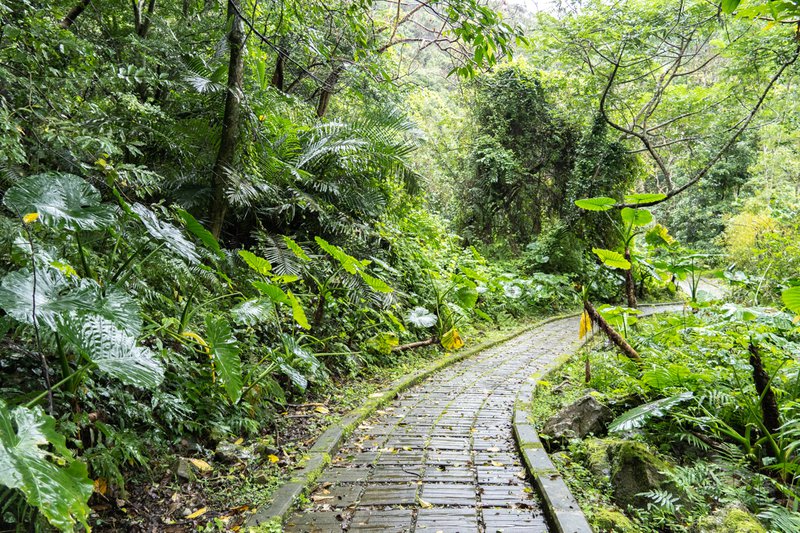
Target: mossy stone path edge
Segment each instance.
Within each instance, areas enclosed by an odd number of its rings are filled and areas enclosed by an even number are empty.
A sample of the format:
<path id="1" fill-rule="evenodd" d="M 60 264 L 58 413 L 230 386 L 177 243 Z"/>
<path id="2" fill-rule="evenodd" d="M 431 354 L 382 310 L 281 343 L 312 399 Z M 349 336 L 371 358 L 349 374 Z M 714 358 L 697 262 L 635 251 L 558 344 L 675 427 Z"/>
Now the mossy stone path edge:
<path id="1" fill-rule="evenodd" d="M 551 527 L 558 533 L 592 533 L 593 530 L 574 496 L 569 489 L 545 450 L 537 432 L 531 422 L 532 416 L 528 409 L 532 397 L 539 382 L 548 375 L 556 371 L 587 345 L 597 332 L 593 331 L 576 350 L 564 354 L 550 365 L 531 376 L 526 384 L 520 389 L 514 406 L 513 421 L 514 435 L 522 457 L 524 466 L 533 480 L 536 488 L 542 498 L 543 508 L 548 517 Z M 640 310 L 644 316 L 660 312 L 669 312 L 683 310 L 683 304 L 669 302 L 642 306 Z"/>

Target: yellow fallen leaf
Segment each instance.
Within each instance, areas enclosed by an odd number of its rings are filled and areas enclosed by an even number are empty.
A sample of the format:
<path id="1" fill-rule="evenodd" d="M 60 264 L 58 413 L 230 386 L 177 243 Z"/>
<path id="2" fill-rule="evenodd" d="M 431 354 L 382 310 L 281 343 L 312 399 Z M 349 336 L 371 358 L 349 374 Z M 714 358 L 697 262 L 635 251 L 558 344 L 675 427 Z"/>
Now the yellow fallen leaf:
<path id="1" fill-rule="evenodd" d="M 232 444 L 239 446 L 237 445 L 241 445 L 244 441 L 244 439 L 243 438 L 239 438 Z"/>
<path id="2" fill-rule="evenodd" d="M 583 339 L 586 334 L 592 329 L 592 323 L 591 319 L 589 315 L 586 311 L 583 311 L 580 321 L 579 328 L 579 339 Z"/>
<path id="3" fill-rule="evenodd" d="M 323 414 L 327 414 L 330 412 L 329 409 L 323 406 L 317 406 L 315 409 L 316 412 Z"/>
<path id="4" fill-rule="evenodd" d="M 188 460 L 196 467 L 196 468 L 202 472 L 208 472 L 213 470 L 212 466 L 204 460 L 192 458 Z"/>
<path id="5" fill-rule="evenodd" d="M 99 478 L 94 481 L 93 486 L 93 491 L 99 494 L 105 495 L 107 491 L 107 481 L 103 478 Z"/>
<path id="6" fill-rule="evenodd" d="M 275 463 L 279 462 L 279 457 L 273 454 L 269 454 L 267 457 L 270 463 Z"/>
<path id="7" fill-rule="evenodd" d="M 432 508 L 433 506 L 431 503 L 426 501 L 421 498 L 419 498 L 419 503 L 422 508 L 427 509 Z"/>
<path id="8" fill-rule="evenodd" d="M 191 520 L 199 517 L 203 515 L 208 511 L 208 507 L 203 507 L 188 515 L 186 518 Z"/>
<path id="9" fill-rule="evenodd" d="M 31 212 L 33 213 L 28 213 L 26 214 L 22 217 L 23 223 L 28 224 L 34 222 L 39 219 L 40 215 L 36 212 Z"/>
<path id="10" fill-rule="evenodd" d="M 500 448 L 496 446 L 494 446 L 490 448 L 487 450 L 490 452 L 499 452 L 500 450 Z"/>
<path id="11" fill-rule="evenodd" d="M 496 461 L 491 461 L 492 466 L 497 467 L 503 467 L 504 465 L 503 463 Z"/>

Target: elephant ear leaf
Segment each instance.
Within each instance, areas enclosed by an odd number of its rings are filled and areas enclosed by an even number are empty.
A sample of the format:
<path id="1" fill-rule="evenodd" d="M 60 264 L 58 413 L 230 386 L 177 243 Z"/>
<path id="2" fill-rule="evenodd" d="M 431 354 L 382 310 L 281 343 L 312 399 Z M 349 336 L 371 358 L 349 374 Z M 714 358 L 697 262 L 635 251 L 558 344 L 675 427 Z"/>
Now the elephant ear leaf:
<path id="1" fill-rule="evenodd" d="M 630 262 L 617 252 L 605 249 L 594 248 L 592 250 L 605 265 L 613 268 L 617 268 L 627 270 L 631 268 Z"/>
<path id="2" fill-rule="evenodd" d="M 638 227 L 645 226 L 653 220 L 653 216 L 648 210 L 642 209 L 624 208 L 621 212 L 621 218 L 625 224 L 634 227 Z"/>
<path id="3" fill-rule="evenodd" d="M 193 264 L 199 263 L 200 259 L 193 244 L 185 237 L 179 229 L 171 224 L 161 221 L 154 212 L 141 204 L 136 203 L 131 206 L 131 210 L 137 215 L 145 227 L 146 231 L 155 239 L 162 242 L 165 246 L 176 254 Z"/>
<path id="4" fill-rule="evenodd" d="M 224 318 L 207 315 L 206 320 L 206 336 L 210 353 L 213 358 L 215 372 L 232 402 L 237 402 L 241 396 L 242 384 L 242 375 L 239 344 L 232 332 L 229 324 Z"/>
<path id="5" fill-rule="evenodd" d="M 575 201 L 576 206 L 582 209 L 593 211 L 605 211 L 611 209 L 616 204 L 616 200 L 614 198 L 606 197 L 597 197 L 593 198 L 581 199 Z"/>
<path id="6" fill-rule="evenodd" d="M 7 190 L 2 202 L 11 210 L 20 215 L 29 215 L 28 220 L 37 220 L 48 227 L 61 228 L 72 230 L 98 230 L 110 226 L 116 218 L 113 209 L 108 205 L 102 205 L 100 193 L 90 184 L 78 176 L 64 173 L 45 173 L 27 177 Z"/>
<path id="7" fill-rule="evenodd" d="M 694 393 L 688 391 L 677 395 L 659 399 L 634 408 L 624 413 L 609 424 L 609 432 L 620 432 L 633 430 L 643 426 L 649 418 L 662 416 L 675 406 L 692 398 Z"/>
<path id="8" fill-rule="evenodd" d="M 784 290 L 781 295 L 784 304 L 790 311 L 796 315 L 800 315 L 800 286 L 794 286 Z"/>
<path id="9" fill-rule="evenodd" d="M 89 531 L 87 520 L 90 512 L 87 502 L 92 493 L 93 487 L 85 464 L 75 459 L 66 447 L 65 438 L 56 432 L 54 419 L 37 407 L 32 409 L 21 407 L 10 409 L 0 399 L 0 484 L 23 493 L 30 505 L 37 507 L 53 526 L 63 531 L 73 531 L 79 522 Z M 47 450 L 52 445 L 52 451 Z"/>
<path id="10" fill-rule="evenodd" d="M 101 315 L 79 315 L 72 313 L 59 318 L 58 331 L 76 350 L 81 356 L 97 365 L 99 370 L 125 383 L 147 389 L 154 389 L 163 381 L 164 369 L 153 353 L 149 349 L 136 344 L 136 339 L 117 327 L 114 323 Z"/>

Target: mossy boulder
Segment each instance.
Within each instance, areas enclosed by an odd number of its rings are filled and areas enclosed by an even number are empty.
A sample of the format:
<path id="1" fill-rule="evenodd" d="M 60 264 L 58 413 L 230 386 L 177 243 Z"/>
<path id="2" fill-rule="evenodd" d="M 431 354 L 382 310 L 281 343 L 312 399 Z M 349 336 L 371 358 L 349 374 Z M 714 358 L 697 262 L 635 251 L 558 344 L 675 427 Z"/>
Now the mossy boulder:
<path id="1" fill-rule="evenodd" d="M 590 393 L 563 408 L 546 421 L 542 429 L 542 434 L 548 438 L 544 441 L 550 450 L 561 448 L 570 440 L 576 438 L 583 438 L 590 434 L 599 434 L 604 433 L 608 423 L 614 418 L 611 410 L 600 402 Z"/>
<path id="2" fill-rule="evenodd" d="M 612 457 L 615 451 L 624 441 L 619 439 L 610 439 L 590 438 L 583 441 L 580 451 L 580 460 L 589 471 L 599 480 L 606 483 L 610 480 L 612 465 Z"/>
<path id="3" fill-rule="evenodd" d="M 655 490 L 671 490 L 665 474 L 671 469 L 670 465 L 654 453 L 643 443 L 632 441 L 621 441 L 608 449 L 611 456 L 611 466 L 610 479 L 612 487 L 612 498 L 615 504 L 624 509 L 630 506 L 638 508 L 646 508 L 648 499 L 638 494 Z"/>
<path id="4" fill-rule="evenodd" d="M 592 526 L 597 533 L 613 532 L 626 533 L 633 533 L 638 531 L 631 520 L 625 516 L 622 512 L 613 509 L 603 508 L 595 511 L 591 518 Z"/>
<path id="5" fill-rule="evenodd" d="M 754 515 L 742 507 L 734 505 L 715 511 L 712 515 L 702 518 L 698 524 L 696 530 L 705 533 L 765 533 L 767 531 Z"/>

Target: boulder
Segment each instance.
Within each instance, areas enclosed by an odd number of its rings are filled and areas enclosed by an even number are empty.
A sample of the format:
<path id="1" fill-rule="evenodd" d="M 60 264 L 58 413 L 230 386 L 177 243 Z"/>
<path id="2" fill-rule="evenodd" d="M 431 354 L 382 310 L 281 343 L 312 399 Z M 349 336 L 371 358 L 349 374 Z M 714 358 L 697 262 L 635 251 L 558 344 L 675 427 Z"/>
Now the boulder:
<path id="1" fill-rule="evenodd" d="M 638 494 L 655 490 L 670 490 L 669 484 L 664 473 L 670 470 L 670 465 L 656 455 L 643 443 L 632 441 L 620 441 L 617 445 L 610 447 L 608 451 L 611 457 L 611 466 L 610 479 L 612 487 L 612 498 L 615 504 L 625 509 L 629 506 L 640 508 L 647 508 L 648 499 Z"/>
<path id="2" fill-rule="evenodd" d="M 742 506 L 733 505 L 717 510 L 711 515 L 701 518 L 697 525 L 697 530 L 706 533 L 766 533 L 767 530 L 761 524 L 755 516 Z"/>
<path id="3" fill-rule="evenodd" d="M 173 469 L 178 478 L 189 481 L 193 481 L 195 477 L 191 464 L 188 459 L 183 458 L 179 457 L 174 464 Z"/>
<path id="4" fill-rule="evenodd" d="M 214 453 L 214 457 L 217 461 L 228 464 L 234 464 L 240 461 L 246 461 L 252 459 L 253 457 L 252 453 L 247 449 L 236 444 L 225 442 L 223 441 L 218 444 Z"/>
<path id="5" fill-rule="evenodd" d="M 563 445 L 571 439 L 576 438 L 582 438 L 590 434 L 600 434 L 605 430 L 607 425 L 613 418 L 613 412 L 591 395 L 587 394 L 562 409 L 546 421 L 541 432 L 549 437 L 549 446 L 556 447 Z"/>

